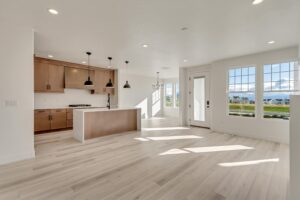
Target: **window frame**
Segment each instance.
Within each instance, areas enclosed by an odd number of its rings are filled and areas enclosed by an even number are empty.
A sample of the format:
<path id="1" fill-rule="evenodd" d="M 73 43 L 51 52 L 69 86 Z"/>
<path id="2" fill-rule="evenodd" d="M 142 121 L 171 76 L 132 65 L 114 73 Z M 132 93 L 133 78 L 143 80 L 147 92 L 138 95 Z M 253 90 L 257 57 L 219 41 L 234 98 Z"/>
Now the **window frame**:
<path id="1" fill-rule="evenodd" d="M 174 106 L 174 83 L 172 82 L 168 82 L 164 84 L 164 107 L 167 108 L 173 108 Z M 171 106 L 167 106 L 166 103 L 166 98 L 167 94 L 166 96 L 167 91 L 166 93 L 167 87 L 168 84 L 171 84 L 172 92 L 172 105 Z"/>
<path id="2" fill-rule="evenodd" d="M 163 97 L 164 103 L 163 102 L 164 108 L 169 109 L 179 109 L 180 103 L 180 97 L 178 98 L 179 102 L 179 106 L 176 106 L 176 84 L 178 84 L 179 94 L 180 96 L 180 92 L 179 81 L 168 81 L 164 83 L 164 93 Z M 170 84 L 172 85 L 172 104 L 174 105 L 170 106 L 166 106 L 166 85 L 167 85 Z"/>
<path id="3" fill-rule="evenodd" d="M 174 85 L 174 92 L 175 90 L 174 97 L 175 95 L 174 102 L 174 108 L 179 108 L 180 106 L 180 89 L 179 82 L 175 82 Z M 178 98 L 178 106 L 177 106 L 176 102 L 177 104 L 177 84 L 178 86 L 178 95 L 179 93 Z"/>
<path id="4" fill-rule="evenodd" d="M 261 106 L 260 113 L 261 111 L 261 117 L 259 117 L 263 120 L 270 121 L 277 121 L 279 122 L 288 121 L 289 123 L 290 119 L 272 118 L 265 118 L 265 113 L 264 108 L 265 104 L 264 103 L 264 99 L 265 93 L 292 93 L 296 93 L 300 91 L 300 87 L 298 88 L 296 88 L 296 82 L 300 83 L 300 61 L 297 59 L 289 59 L 285 60 L 280 60 L 269 62 L 270 63 L 265 62 L 262 64 L 261 69 L 261 77 L 262 75 L 261 82 L 262 87 L 261 90 L 261 98 L 260 100 L 262 105 Z M 271 75 L 272 73 L 272 65 L 277 64 L 279 64 L 279 66 L 284 63 L 290 63 L 293 62 L 295 63 L 294 68 L 294 72 L 298 71 L 298 80 L 296 81 L 294 81 L 294 90 L 275 90 L 265 91 L 265 79 L 264 75 L 265 75 L 264 69 L 265 65 L 271 65 Z M 281 71 L 279 68 L 279 73 L 281 73 Z M 272 77 L 271 79 L 271 84 L 272 82 Z M 291 72 L 289 69 L 289 73 Z M 290 78 L 289 76 L 289 80 L 290 82 Z"/>
<path id="5" fill-rule="evenodd" d="M 258 87 L 256 87 L 260 84 L 258 84 L 259 76 L 258 77 L 259 67 L 256 66 L 258 65 L 252 64 L 237 66 L 232 66 L 227 68 L 226 71 L 227 72 L 226 75 L 226 116 L 230 118 L 247 119 L 253 120 L 258 118 L 258 95 Z M 255 87 L 254 91 L 244 91 L 246 92 L 241 91 L 240 93 L 254 93 L 255 97 L 255 104 L 254 115 L 253 117 L 249 117 L 237 115 L 230 115 L 230 111 L 229 104 L 230 104 L 229 99 L 229 94 L 235 92 L 230 92 L 229 88 L 230 82 L 230 76 L 229 74 L 230 70 L 237 69 L 250 68 L 253 67 L 255 68 Z M 249 73 L 248 75 L 248 85 L 249 83 Z M 242 73 L 241 76 L 242 78 Z M 249 88 L 249 85 L 248 86 Z"/>

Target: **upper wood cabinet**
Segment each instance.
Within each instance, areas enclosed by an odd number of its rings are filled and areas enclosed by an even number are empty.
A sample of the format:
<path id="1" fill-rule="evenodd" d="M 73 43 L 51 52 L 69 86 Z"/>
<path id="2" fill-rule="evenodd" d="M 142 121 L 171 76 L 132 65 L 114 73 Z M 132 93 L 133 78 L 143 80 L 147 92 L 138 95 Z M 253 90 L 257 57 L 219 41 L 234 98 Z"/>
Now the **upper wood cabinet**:
<path id="1" fill-rule="evenodd" d="M 89 71 L 88 66 L 79 64 L 55 60 L 46 59 L 46 58 L 35 57 L 34 74 L 34 86 L 35 92 L 59 92 L 64 93 L 64 88 L 77 89 L 87 89 L 84 83 L 88 78 L 88 75 L 90 71 L 90 77 L 94 84 L 94 86 L 89 89 L 95 94 L 108 94 L 106 93 L 114 94 L 114 88 L 106 88 L 106 84 L 108 83 L 110 78 L 115 86 L 115 70 L 100 68 L 91 66 Z"/>
<path id="2" fill-rule="evenodd" d="M 54 92 L 63 93 L 64 91 L 64 66 L 57 65 L 39 61 L 35 59 L 34 72 L 34 88 L 35 92 Z"/>
<path id="3" fill-rule="evenodd" d="M 105 94 L 107 93 L 114 94 L 114 89 L 112 88 L 106 88 L 106 84 L 110 81 L 108 80 L 111 79 L 115 87 L 114 78 L 114 71 L 112 70 L 103 70 L 99 69 L 95 70 L 94 90 L 94 93 L 97 94 Z"/>
<path id="4" fill-rule="evenodd" d="M 70 67 L 65 67 L 65 88 L 78 89 L 86 89 L 84 82 L 87 80 L 88 76 L 88 71 L 87 69 L 83 69 Z M 90 70 L 90 77 L 93 82 L 94 80 L 95 70 Z M 92 87 L 91 89 L 93 89 Z"/>

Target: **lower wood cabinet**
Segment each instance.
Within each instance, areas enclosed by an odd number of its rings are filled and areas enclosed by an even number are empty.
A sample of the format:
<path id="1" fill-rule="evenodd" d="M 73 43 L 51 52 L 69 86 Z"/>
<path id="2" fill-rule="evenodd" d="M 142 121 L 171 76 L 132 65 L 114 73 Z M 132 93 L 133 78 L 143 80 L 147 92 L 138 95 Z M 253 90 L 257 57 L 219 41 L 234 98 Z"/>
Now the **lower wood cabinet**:
<path id="1" fill-rule="evenodd" d="M 73 110 L 71 109 L 40 109 L 34 111 L 34 131 L 37 132 L 55 130 L 68 128 L 72 128 L 73 126 Z"/>
<path id="2" fill-rule="evenodd" d="M 67 114 L 65 109 L 54 109 L 56 110 L 51 110 L 50 113 L 51 130 L 67 128 L 67 121 L 66 123 Z"/>
<path id="3" fill-rule="evenodd" d="M 73 109 L 67 109 L 67 128 L 73 128 Z"/>
<path id="4" fill-rule="evenodd" d="M 50 110 L 35 110 L 34 113 L 34 128 L 35 132 L 42 131 L 50 130 L 51 129 L 50 116 Z"/>

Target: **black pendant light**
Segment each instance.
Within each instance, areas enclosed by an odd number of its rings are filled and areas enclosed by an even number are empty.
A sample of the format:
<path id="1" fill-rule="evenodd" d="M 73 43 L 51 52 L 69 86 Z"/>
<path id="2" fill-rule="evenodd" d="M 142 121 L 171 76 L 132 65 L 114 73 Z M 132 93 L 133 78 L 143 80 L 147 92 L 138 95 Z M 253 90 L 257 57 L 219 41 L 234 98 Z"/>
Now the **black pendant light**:
<path id="1" fill-rule="evenodd" d="M 126 80 L 126 82 L 124 86 L 122 87 L 126 89 L 132 88 L 131 87 L 128 82 L 128 80 Z M 129 62 L 130 61 L 125 61 L 126 67 L 127 69 L 127 66 Z"/>
<path id="2" fill-rule="evenodd" d="M 107 81 L 106 88 L 113 88 L 113 84 L 111 79 L 110 78 L 108 83 Z M 108 68 L 111 68 L 112 67 L 111 63 L 112 57 L 108 57 L 109 63 Z"/>
<path id="3" fill-rule="evenodd" d="M 106 88 L 113 88 L 113 84 L 111 79 L 108 80 L 110 81 L 106 84 Z"/>
<path id="4" fill-rule="evenodd" d="M 88 78 L 85 82 L 84 85 L 88 87 L 92 87 L 93 86 L 93 82 L 91 81 L 90 74 L 90 58 L 91 52 L 86 52 L 86 53 L 88 56 Z"/>

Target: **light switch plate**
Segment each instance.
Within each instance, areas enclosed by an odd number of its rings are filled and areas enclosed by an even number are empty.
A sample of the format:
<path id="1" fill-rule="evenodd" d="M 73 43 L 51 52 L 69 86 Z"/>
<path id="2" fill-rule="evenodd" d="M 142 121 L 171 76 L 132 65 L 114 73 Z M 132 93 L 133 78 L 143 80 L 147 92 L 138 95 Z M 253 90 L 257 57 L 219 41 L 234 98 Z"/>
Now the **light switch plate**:
<path id="1" fill-rule="evenodd" d="M 4 102 L 4 106 L 7 107 L 17 107 L 18 105 L 18 101 L 16 100 L 5 100 Z"/>

